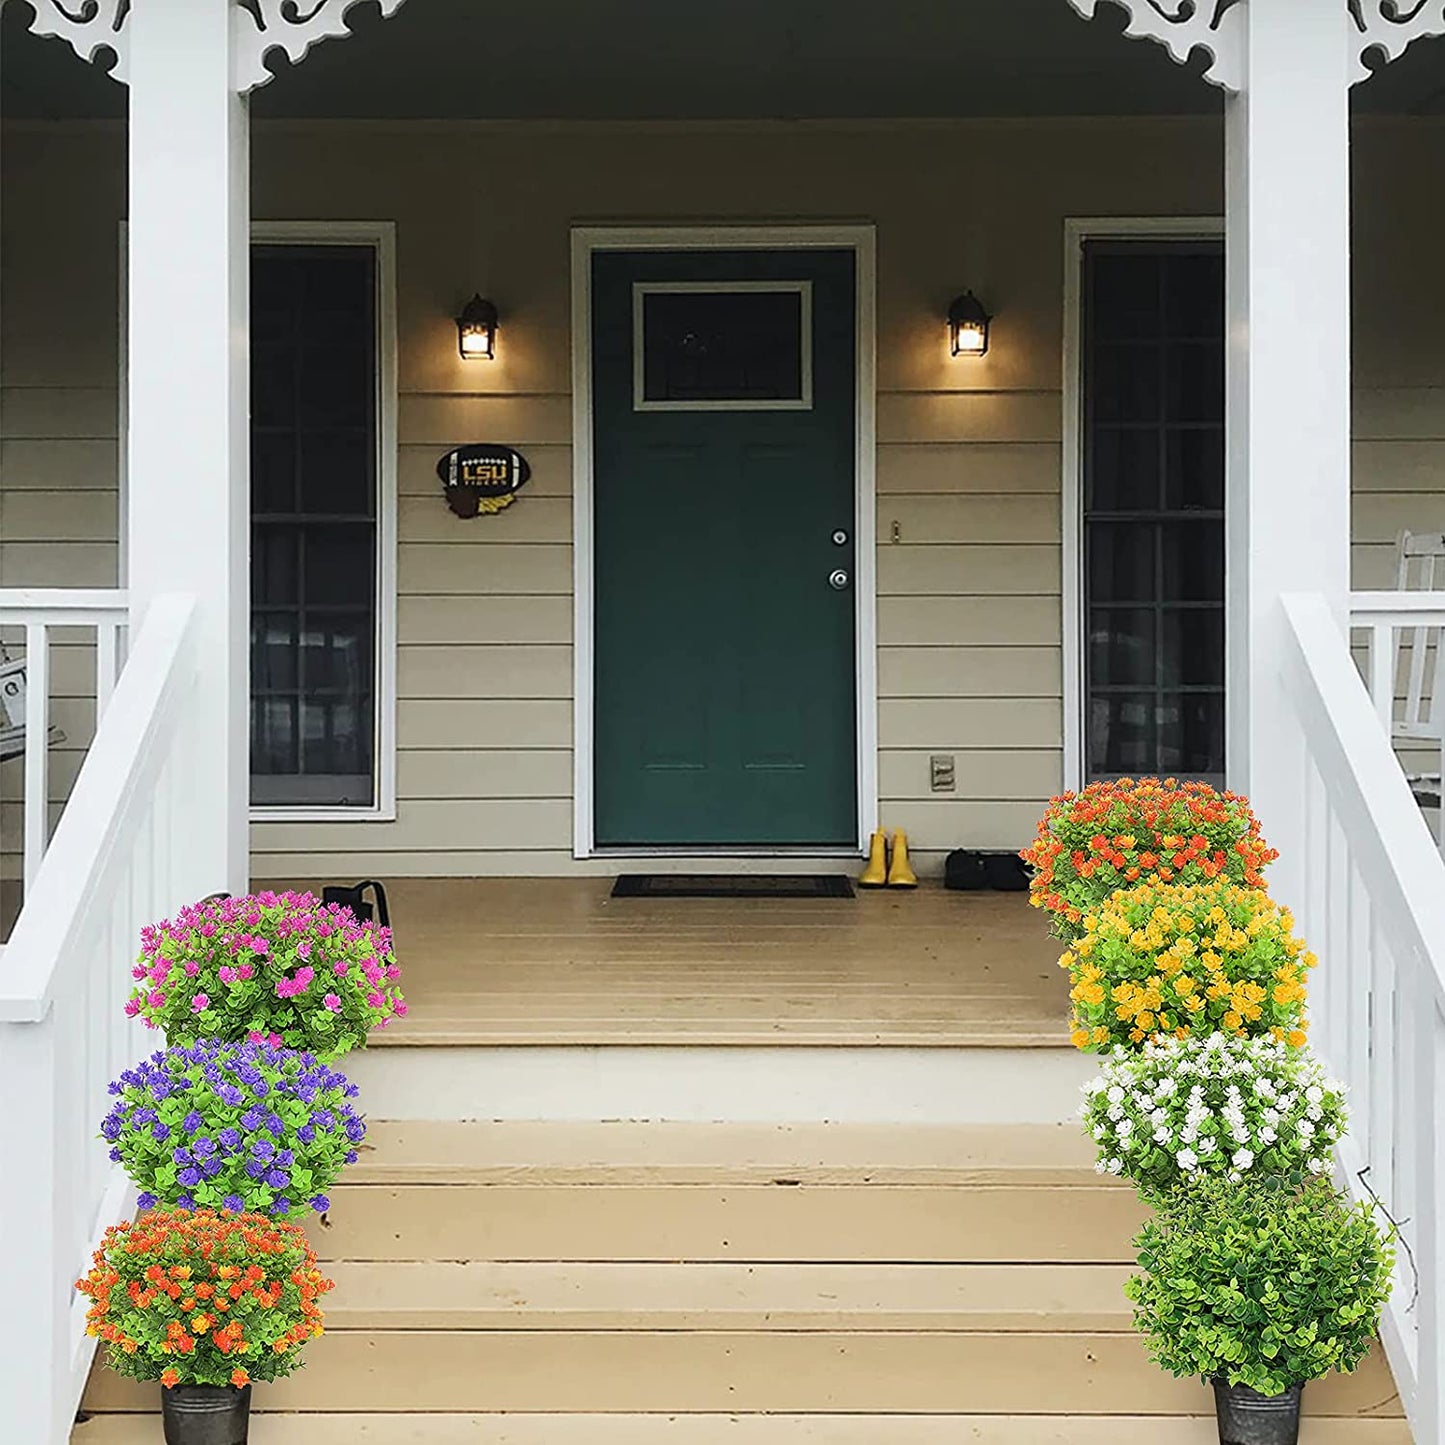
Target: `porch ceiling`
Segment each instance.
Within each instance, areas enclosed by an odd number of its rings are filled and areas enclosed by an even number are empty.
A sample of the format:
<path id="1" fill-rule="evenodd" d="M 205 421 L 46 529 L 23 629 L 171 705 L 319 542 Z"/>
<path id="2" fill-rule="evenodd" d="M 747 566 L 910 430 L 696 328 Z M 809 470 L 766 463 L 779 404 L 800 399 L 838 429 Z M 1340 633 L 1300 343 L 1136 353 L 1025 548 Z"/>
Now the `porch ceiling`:
<path id="1" fill-rule="evenodd" d="M 1085 24 L 1060 0 L 589 0 L 516 0 L 509 4 L 464 0 L 412 0 L 387 22 L 369 5 L 352 11 L 357 37 L 343 45 L 327 44 L 255 96 L 258 116 L 497 119 L 696 119 L 930 117 L 1212 113 L 1220 107 L 1219 93 L 1152 45 L 1123 40 L 1124 11 L 1105 5 L 1096 23 Z M 122 88 L 59 44 L 28 35 L 24 2 L 4 7 L 2 107 L 10 117 L 106 117 L 125 113 Z M 1419 43 L 1401 63 L 1357 92 L 1360 108 L 1388 112 L 1445 111 L 1445 44 Z"/>

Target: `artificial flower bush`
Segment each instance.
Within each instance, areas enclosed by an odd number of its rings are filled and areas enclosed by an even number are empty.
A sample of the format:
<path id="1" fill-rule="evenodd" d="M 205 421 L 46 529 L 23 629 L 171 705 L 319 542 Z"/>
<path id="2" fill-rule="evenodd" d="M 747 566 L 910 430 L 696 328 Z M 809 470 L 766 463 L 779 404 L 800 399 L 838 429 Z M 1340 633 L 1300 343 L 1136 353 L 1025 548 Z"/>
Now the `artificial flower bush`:
<path id="1" fill-rule="evenodd" d="M 327 1193 L 344 1164 L 354 1162 L 366 1127 L 349 1102 L 358 1092 L 345 1077 L 308 1054 L 259 1043 L 228 1043 L 205 1039 L 189 1046 L 174 1046 L 127 1071 L 109 1088 L 116 1101 L 101 1126 L 101 1136 L 112 1144 L 111 1154 L 140 1188 L 142 1209 L 161 1203 L 186 1209 L 209 1208 L 292 1217 L 329 1208 Z"/>
<path id="2" fill-rule="evenodd" d="M 1311 1050 L 1293 1048 L 1269 1038 L 1239 1038 L 1216 1033 L 1204 1039 L 1167 1037 L 1144 1044 L 1142 1052 L 1118 1050 L 1105 1064 L 1101 1074 L 1087 1086 L 1080 1114 L 1099 1149 L 1099 1171 L 1128 1177 L 1151 1203 L 1161 1201 L 1179 1186 L 1201 1176 L 1223 1176 L 1236 1181 L 1278 1175 L 1325 1174 L 1348 1119 L 1341 1085 L 1330 1079 Z"/>
<path id="3" fill-rule="evenodd" d="M 313 894 L 264 892 L 251 896 L 205 900 L 142 932 L 142 952 L 133 972 L 135 984 L 125 1012 L 165 1031 L 168 1043 L 190 1043 L 202 1038 L 229 1040 L 263 1039 L 331 1059 L 365 1043 L 368 1032 L 406 1014 L 388 928 L 357 920 L 347 907 L 322 904 Z"/>
<path id="4" fill-rule="evenodd" d="M 1152 883 L 1194 884 L 1220 880 L 1252 887 L 1261 887 L 1263 869 L 1278 856 L 1265 842 L 1247 800 L 1232 793 L 1220 793 L 1203 783 L 1127 778 L 1100 782 L 1053 799 L 1040 822 L 1037 840 L 1020 854 L 1033 871 L 1029 900 L 1050 914 L 1056 935 L 1068 941 L 1081 936 L 1083 920 L 1117 889 Z"/>
<path id="5" fill-rule="evenodd" d="M 1179 1191 L 1144 1228 L 1138 1239 L 1140 1273 L 1125 1288 L 1135 1307 L 1135 1320 L 1156 1363 L 1174 1376 L 1215 1378 L 1273 1396 L 1332 1371 L 1350 1372 L 1368 1352 L 1389 1292 L 1394 1252 L 1372 1218 L 1368 1205 L 1346 1206 L 1326 1179 L 1311 1177 L 1304 1182 L 1201 1180 Z"/>
<path id="6" fill-rule="evenodd" d="M 1297 1048 L 1305 1042 L 1305 973 L 1316 961 L 1293 934 L 1292 916 L 1259 890 L 1222 882 L 1199 885 L 1151 884 L 1118 891 L 1084 920 L 1084 933 L 1059 959 L 1072 975 L 1073 1043 L 1082 1050 L 1102 1052 L 1117 1046 L 1137 1046 L 1160 1034 L 1207 1036 L 1217 1032 L 1239 1036 L 1270 1035 Z"/>
<path id="7" fill-rule="evenodd" d="M 301 1346 L 324 1331 L 319 1299 L 334 1286 L 319 1271 L 315 1254 L 301 1228 L 256 1216 L 175 1210 L 150 1212 L 108 1229 L 88 1273 L 75 1286 L 92 1301 L 87 1314 L 87 1333 L 108 1345 L 109 1364 L 119 1374 L 166 1385 L 245 1385 L 287 1376 L 301 1364 Z"/>

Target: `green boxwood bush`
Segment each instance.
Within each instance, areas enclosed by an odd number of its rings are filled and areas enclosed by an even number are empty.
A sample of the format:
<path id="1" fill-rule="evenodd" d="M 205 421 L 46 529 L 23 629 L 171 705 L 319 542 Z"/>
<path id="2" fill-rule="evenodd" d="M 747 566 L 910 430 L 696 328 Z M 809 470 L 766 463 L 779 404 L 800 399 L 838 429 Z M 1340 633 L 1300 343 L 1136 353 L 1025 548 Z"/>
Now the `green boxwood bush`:
<path id="1" fill-rule="evenodd" d="M 1174 1376 L 1218 1378 L 1273 1396 L 1333 1371 L 1350 1372 L 1370 1349 L 1389 1290 L 1395 1252 L 1365 1205 L 1348 1206 L 1325 1178 L 1280 1178 L 1246 1183 L 1206 1178 L 1178 1191 L 1142 1231 L 1137 1241 L 1141 1271 L 1125 1286 L 1152 1359 Z"/>

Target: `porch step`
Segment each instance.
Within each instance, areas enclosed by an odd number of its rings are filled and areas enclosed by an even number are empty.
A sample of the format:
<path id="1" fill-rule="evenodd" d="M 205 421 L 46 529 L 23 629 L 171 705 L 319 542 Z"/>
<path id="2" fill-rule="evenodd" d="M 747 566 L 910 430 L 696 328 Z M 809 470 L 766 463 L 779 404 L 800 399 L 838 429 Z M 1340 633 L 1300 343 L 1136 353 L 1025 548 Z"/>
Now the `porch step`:
<path id="1" fill-rule="evenodd" d="M 304 1370 L 265 1389 L 265 1407 L 279 1410 L 409 1412 L 831 1413 L 1112 1415 L 1127 1412 L 1167 1416 L 1203 1413 L 1212 1399 L 1198 1381 L 1170 1379 L 1151 1365 L 1133 1333 L 1000 1332 L 963 1327 L 920 1331 L 878 1329 L 863 1319 L 843 1328 L 813 1332 L 711 1328 L 692 1330 L 339 1330 L 311 1343 Z M 1390 1372 L 1376 1355 L 1349 1377 L 1331 1377 L 1311 1387 L 1309 1412 L 1337 1416 L 1398 1414 Z M 150 1411 L 156 1404 L 156 1389 L 103 1371 L 93 1381 L 84 1408 L 103 1412 Z"/>
<path id="2" fill-rule="evenodd" d="M 312 1234 L 324 1260 L 369 1260 L 881 1262 L 995 1263 L 1000 1262 L 1119 1263 L 1133 1258 L 1128 1245 L 1144 1216 L 1131 1191 L 1098 1176 L 1078 1129 L 1065 1126 L 757 1126 L 632 1123 L 550 1124 L 409 1122 L 373 1125 L 361 1159 L 332 1194 L 332 1210 Z"/>
<path id="3" fill-rule="evenodd" d="M 305 1370 L 263 1390 L 259 1403 L 280 1413 L 257 1443 L 300 1441 L 291 1411 L 304 1412 L 308 1441 L 479 1441 L 502 1445 L 569 1445 L 550 1425 L 633 1445 L 875 1445 L 940 1445 L 944 1437 L 1016 1445 L 1190 1437 L 1173 1417 L 1207 1417 L 1212 1399 L 1197 1382 L 1169 1380 L 1147 1362 L 1122 1293 L 1142 1212 L 1130 1190 L 1094 1174 L 1087 1144 L 1073 1128 L 422 1123 L 378 1123 L 314 1237 L 338 1286 Z M 1373 1356 L 1356 1374 L 1310 1387 L 1310 1413 L 1348 1419 L 1360 1445 L 1396 1445 L 1399 1404 L 1384 1360 Z M 85 1408 L 113 1417 L 155 1409 L 156 1391 L 100 1370 L 92 1377 Z M 127 1441 L 122 1420 L 77 1429 L 76 1443 Z"/>
<path id="4" fill-rule="evenodd" d="M 1050 1417 L 1035 1415 L 995 1416 L 792 1415 L 482 1414 L 261 1414 L 252 1417 L 251 1445 L 1160 1445 L 1162 1424 L 1156 1416 Z M 1410 1435 L 1402 1419 L 1324 1419 L 1310 1421 L 1308 1445 L 1409 1445 Z M 155 1419 L 145 1416 L 99 1416 L 76 1428 L 72 1445 L 156 1445 Z M 1216 1426 L 1212 1416 L 1177 1417 L 1167 1423 L 1169 1445 L 1216 1445 Z"/>
<path id="5" fill-rule="evenodd" d="M 343 1264 L 329 1266 L 338 1303 L 326 1312 L 329 1330 L 717 1331 L 830 1332 L 859 1328 L 874 1331 L 1128 1331 L 1129 1313 L 1122 1286 L 1130 1271 L 1120 1266 L 821 1265 L 492 1263 Z"/>

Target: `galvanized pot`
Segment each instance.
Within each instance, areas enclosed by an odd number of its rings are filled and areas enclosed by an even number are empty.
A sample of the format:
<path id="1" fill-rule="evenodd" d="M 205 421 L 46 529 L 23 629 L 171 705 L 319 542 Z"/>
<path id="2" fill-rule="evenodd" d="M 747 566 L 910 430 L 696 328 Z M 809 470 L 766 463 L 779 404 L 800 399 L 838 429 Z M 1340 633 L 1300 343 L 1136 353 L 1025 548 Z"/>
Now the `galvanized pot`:
<path id="1" fill-rule="evenodd" d="M 1219 1439 L 1222 1445 L 1297 1445 L 1303 1385 L 1297 1385 L 1276 1396 L 1263 1395 L 1244 1385 L 1232 1385 L 1216 1377 L 1212 1382 L 1215 1394 Z"/>
<path id="2" fill-rule="evenodd" d="M 165 1445 L 247 1445 L 251 1388 L 249 1384 L 240 1388 L 232 1386 L 182 1385 L 162 1389 L 162 1413 Z"/>

